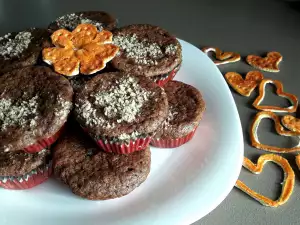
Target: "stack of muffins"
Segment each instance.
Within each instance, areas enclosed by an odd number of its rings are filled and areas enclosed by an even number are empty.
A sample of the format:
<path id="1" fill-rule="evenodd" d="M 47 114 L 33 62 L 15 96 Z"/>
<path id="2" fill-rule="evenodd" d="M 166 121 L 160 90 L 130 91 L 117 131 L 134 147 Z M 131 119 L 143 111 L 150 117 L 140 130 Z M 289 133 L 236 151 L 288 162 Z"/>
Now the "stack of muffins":
<path id="1" fill-rule="evenodd" d="M 199 124 L 205 109 L 205 104 L 199 91 L 190 85 L 173 80 L 182 63 L 181 45 L 176 38 L 157 26 L 137 24 L 116 29 L 117 22 L 115 18 L 107 13 L 94 11 L 68 14 L 60 17 L 50 24 L 48 29 L 32 29 L 6 35 L 0 38 L 0 186 L 9 189 L 24 189 L 31 188 L 45 181 L 53 172 L 56 177 L 70 187 L 73 193 L 87 199 L 102 200 L 120 197 L 128 194 L 145 181 L 150 171 L 151 159 L 150 145 L 161 148 L 176 148 L 191 140 Z M 80 24 L 90 24 L 81 28 L 87 33 L 97 29 L 101 35 L 109 36 L 111 31 L 113 35 L 110 46 L 115 51 L 111 61 L 105 69 L 85 75 L 79 72 L 76 77 L 74 71 L 82 71 L 70 65 L 67 69 L 71 74 L 58 74 L 66 68 L 49 65 L 49 56 L 56 63 L 60 58 L 67 65 L 77 59 L 84 60 L 92 54 L 87 63 L 95 59 L 96 65 L 90 65 L 92 69 L 96 68 L 104 54 L 95 52 L 107 42 L 99 38 L 87 47 L 85 40 L 79 40 L 81 49 L 72 54 L 68 51 L 68 58 L 59 53 L 57 58 L 50 55 L 51 51 L 67 51 L 71 45 L 66 38 Z M 58 50 L 57 42 L 65 44 L 62 50 Z M 83 52 L 92 46 L 94 53 Z M 53 43 L 56 36 L 57 43 Z"/>

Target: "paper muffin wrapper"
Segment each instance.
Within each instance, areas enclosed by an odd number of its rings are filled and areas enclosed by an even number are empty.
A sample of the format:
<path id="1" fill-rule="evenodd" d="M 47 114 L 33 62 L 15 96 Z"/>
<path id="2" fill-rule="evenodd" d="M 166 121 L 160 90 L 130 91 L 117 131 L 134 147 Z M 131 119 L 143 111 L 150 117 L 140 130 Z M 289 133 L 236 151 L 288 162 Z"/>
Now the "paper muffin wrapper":
<path id="1" fill-rule="evenodd" d="M 34 144 L 26 147 L 23 150 L 28 153 L 35 153 L 40 151 L 48 147 L 54 143 L 60 136 L 62 133 L 64 129 L 64 125 L 56 134 L 50 137 L 40 140 Z"/>
<path id="2" fill-rule="evenodd" d="M 150 135 L 149 137 L 132 140 L 129 141 L 129 143 L 119 143 L 111 142 L 109 138 L 105 138 L 97 139 L 96 142 L 100 148 L 107 152 L 111 152 L 121 154 L 128 154 L 137 151 L 142 150 L 148 147 L 150 143 L 151 139 Z"/>
<path id="3" fill-rule="evenodd" d="M 192 139 L 194 135 L 197 128 L 197 126 L 194 130 L 185 136 L 179 138 L 173 139 L 154 139 L 154 137 L 151 141 L 151 146 L 157 147 L 160 148 L 175 148 L 180 146 L 186 143 Z"/>
<path id="4" fill-rule="evenodd" d="M 174 79 L 175 76 L 179 70 L 181 66 L 181 64 L 180 64 L 173 69 L 173 70 L 166 74 L 162 75 L 155 76 L 152 78 L 158 85 L 162 87 L 164 85 L 169 81 Z"/>
<path id="5" fill-rule="evenodd" d="M 0 187 L 2 187 L 6 189 L 18 190 L 29 189 L 38 185 L 42 183 L 48 179 L 51 176 L 52 172 L 52 163 L 50 163 L 45 166 L 37 169 L 35 169 L 28 173 L 22 176 L 17 176 L 1 177 L 0 175 Z"/>
<path id="6" fill-rule="evenodd" d="M 150 135 L 146 137 L 132 140 L 126 143 L 124 142 L 117 142 L 113 140 L 109 137 L 104 137 L 104 136 L 96 138 L 95 139 L 93 135 L 90 135 L 95 141 L 98 146 L 103 150 L 107 152 L 111 152 L 119 154 L 128 154 L 137 151 L 142 150 L 148 147 L 152 138 Z M 81 126 L 82 129 L 88 134 L 89 134 L 89 132 L 87 128 Z"/>

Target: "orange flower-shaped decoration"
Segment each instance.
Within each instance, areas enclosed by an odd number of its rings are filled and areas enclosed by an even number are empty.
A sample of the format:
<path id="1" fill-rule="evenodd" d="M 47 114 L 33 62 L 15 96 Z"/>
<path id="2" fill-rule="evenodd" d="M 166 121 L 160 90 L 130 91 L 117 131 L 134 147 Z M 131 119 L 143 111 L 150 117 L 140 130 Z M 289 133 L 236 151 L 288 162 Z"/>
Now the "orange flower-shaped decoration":
<path id="1" fill-rule="evenodd" d="M 51 36 L 52 42 L 56 47 L 47 48 L 43 49 L 43 60 L 47 63 L 54 66 L 54 70 L 59 73 L 68 76 L 73 76 L 79 74 L 79 73 L 87 75 L 95 73 L 105 68 L 107 62 L 113 59 L 120 49 L 112 43 L 112 33 L 106 30 L 98 31 L 96 27 L 90 24 L 80 24 L 71 32 L 64 29 L 60 29 L 54 32 Z"/>

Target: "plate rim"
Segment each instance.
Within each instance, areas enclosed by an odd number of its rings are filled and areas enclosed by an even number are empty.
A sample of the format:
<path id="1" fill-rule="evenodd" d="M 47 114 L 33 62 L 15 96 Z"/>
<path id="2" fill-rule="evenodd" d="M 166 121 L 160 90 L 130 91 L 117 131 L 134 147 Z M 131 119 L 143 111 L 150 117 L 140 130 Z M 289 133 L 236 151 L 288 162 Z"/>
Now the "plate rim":
<path id="1" fill-rule="evenodd" d="M 237 181 L 242 168 L 242 166 L 244 155 L 244 149 L 243 132 L 241 122 L 236 103 L 233 97 L 232 93 L 223 76 L 217 65 L 214 64 L 212 60 L 208 57 L 208 55 L 202 52 L 199 48 L 192 44 L 184 40 L 177 38 L 180 42 L 190 46 L 197 49 L 198 50 L 200 54 L 204 55 L 218 71 L 217 71 L 222 78 L 224 83 L 227 88 L 229 93 L 230 93 L 230 99 L 234 106 L 233 111 L 234 109 L 235 116 L 239 122 L 238 130 L 240 153 L 239 163 L 237 163 L 239 169 L 235 170 L 234 178 L 235 176 Z M 198 221 L 210 213 L 220 205 L 226 198 L 230 193 L 231 191 L 235 186 L 235 181 L 232 185 L 228 185 L 227 189 L 223 192 L 223 195 L 219 197 L 217 201 L 215 201 L 215 204 L 210 206 L 210 207 L 205 208 L 208 209 L 204 212 L 203 212 L 201 216 L 198 215 L 190 216 L 190 219 L 186 221 L 185 225 L 189 225 Z"/>

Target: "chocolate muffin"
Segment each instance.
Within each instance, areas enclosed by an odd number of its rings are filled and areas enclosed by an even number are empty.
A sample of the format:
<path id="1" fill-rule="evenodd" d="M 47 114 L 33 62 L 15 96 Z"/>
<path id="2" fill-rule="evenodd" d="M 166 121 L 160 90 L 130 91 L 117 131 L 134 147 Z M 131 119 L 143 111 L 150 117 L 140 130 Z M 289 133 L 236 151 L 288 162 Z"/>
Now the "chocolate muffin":
<path id="1" fill-rule="evenodd" d="M 30 152 L 35 152 L 39 151 L 53 143 L 58 137 L 61 130 L 67 119 L 69 113 L 72 107 L 72 101 L 73 91 L 71 86 L 67 79 L 62 76 L 52 72 L 50 68 L 44 67 L 25 67 L 27 68 L 18 69 L 0 76 L 0 152 L 24 150 Z"/>
<path id="2" fill-rule="evenodd" d="M 120 49 L 120 53 L 112 61 L 113 66 L 123 72 L 149 77 L 160 85 L 164 85 L 167 81 L 173 79 L 181 64 L 182 58 L 181 45 L 177 39 L 166 31 L 156 26 L 144 24 L 138 24 L 136 25 L 131 25 L 120 28 L 114 31 L 114 36 L 113 40 L 114 44 L 118 45 Z"/>
<path id="3" fill-rule="evenodd" d="M 11 71 L 11 70 L 37 64 L 41 51 L 45 47 L 50 46 L 49 33 L 46 29 L 33 28 L 19 32 L 14 32 L 6 34 L 0 38 L 0 74 Z"/>
<path id="4" fill-rule="evenodd" d="M 62 181 L 70 187 L 73 193 L 87 199 L 96 200 L 103 200 L 121 197 L 130 193 L 142 183 L 145 181 L 150 171 L 151 154 L 149 148 L 126 155 L 111 153 L 106 153 L 99 149 L 95 143 L 79 129 L 69 129 L 66 133 L 58 142 L 54 148 L 53 154 L 54 166 L 54 174 Z"/>
<path id="5" fill-rule="evenodd" d="M 37 185 L 43 182 L 48 178 L 51 173 L 51 159 L 50 150 L 46 149 L 39 152 L 31 154 L 23 151 L 5 152 L 0 152 L 0 186 L 9 189 L 27 189 Z"/>
<path id="6" fill-rule="evenodd" d="M 145 148 L 149 143 L 154 131 L 160 126 L 167 116 L 168 110 L 167 98 L 163 89 L 147 77 L 124 74 L 119 72 L 107 73 L 95 77 L 88 81 L 82 89 L 76 94 L 74 115 L 82 127 L 94 138 L 101 148 L 110 152 L 127 153 Z"/>
<path id="7" fill-rule="evenodd" d="M 166 148 L 170 148 L 177 147 L 191 140 L 202 117 L 205 110 L 205 103 L 202 97 L 200 92 L 195 88 L 190 85 L 177 81 L 169 81 L 164 87 L 166 93 L 168 98 L 169 109 L 169 113 L 167 119 L 157 131 L 150 144 L 157 147 Z"/>
<path id="8" fill-rule="evenodd" d="M 75 92 L 76 92 L 83 88 L 86 82 L 92 79 L 92 78 L 96 76 L 101 76 L 103 73 L 116 72 L 118 71 L 109 64 L 108 63 L 104 69 L 100 71 L 95 74 L 87 75 L 80 75 L 82 74 L 75 76 L 67 76 L 66 78 L 69 80 L 74 91 Z"/>
<path id="9" fill-rule="evenodd" d="M 70 31 L 74 30 L 79 24 L 86 23 L 91 24 L 97 27 L 100 32 L 103 29 L 111 31 L 112 30 L 117 26 L 117 22 L 116 18 L 109 14 L 109 13 L 101 11 L 85 11 L 81 12 L 78 12 L 64 15 L 58 18 L 49 25 L 48 28 L 50 32 L 53 32 L 59 29 L 66 29 Z"/>

